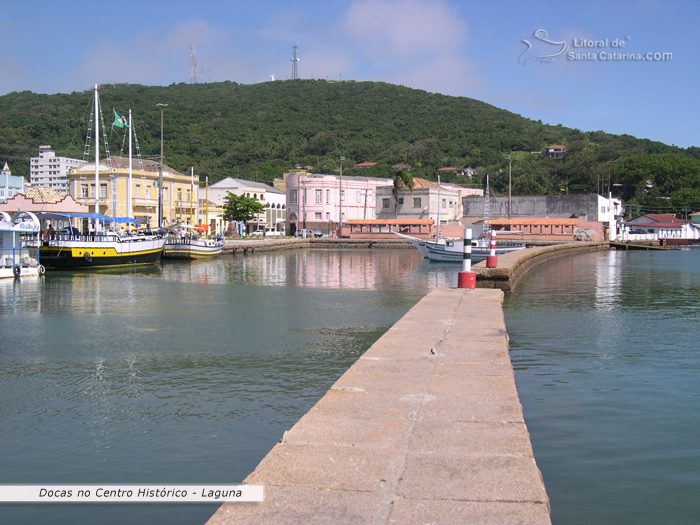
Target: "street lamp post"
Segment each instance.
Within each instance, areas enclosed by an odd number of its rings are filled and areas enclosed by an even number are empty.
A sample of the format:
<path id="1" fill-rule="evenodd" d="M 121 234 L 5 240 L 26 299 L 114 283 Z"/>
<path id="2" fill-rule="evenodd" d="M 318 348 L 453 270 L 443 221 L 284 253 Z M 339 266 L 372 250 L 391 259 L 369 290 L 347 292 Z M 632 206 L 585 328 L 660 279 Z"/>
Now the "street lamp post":
<path id="1" fill-rule="evenodd" d="M 340 158 L 340 165 L 339 170 L 340 168 L 339 183 L 339 205 L 338 228 L 338 237 L 340 237 L 340 229 L 342 226 L 342 204 L 343 200 L 342 177 L 342 173 L 343 163 L 346 157 L 342 156 Z"/>
<path id="2" fill-rule="evenodd" d="M 509 175 L 508 198 L 508 218 L 510 221 L 511 217 L 512 197 L 511 193 L 512 183 L 512 160 L 509 155 L 505 155 L 505 159 L 509 161 Z"/>
<path id="3" fill-rule="evenodd" d="M 168 107 L 168 104 L 157 103 L 156 106 L 160 108 L 161 118 L 160 137 L 161 135 L 160 147 L 159 170 L 158 193 L 158 228 L 163 227 L 163 182 L 163 108 Z"/>

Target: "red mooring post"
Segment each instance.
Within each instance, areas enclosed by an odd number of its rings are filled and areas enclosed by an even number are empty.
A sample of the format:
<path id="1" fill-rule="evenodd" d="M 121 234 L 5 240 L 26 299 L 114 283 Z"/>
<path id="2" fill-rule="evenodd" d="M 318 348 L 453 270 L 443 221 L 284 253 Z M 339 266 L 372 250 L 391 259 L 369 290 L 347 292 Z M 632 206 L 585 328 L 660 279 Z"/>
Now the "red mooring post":
<path id="1" fill-rule="evenodd" d="M 458 273 L 458 288 L 475 289 L 476 285 L 476 273 L 471 271 L 471 251 L 472 229 L 464 227 L 464 236 L 463 244 L 464 248 L 463 253 L 463 264 L 462 271 Z"/>
<path id="2" fill-rule="evenodd" d="M 492 230 L 491 234 L 490 245 L 490 250 L 489 254 L 486 259 L 486 268 L 497 268 L 497 257 L 495 252 L 496 244 L 496 232 Z"/>

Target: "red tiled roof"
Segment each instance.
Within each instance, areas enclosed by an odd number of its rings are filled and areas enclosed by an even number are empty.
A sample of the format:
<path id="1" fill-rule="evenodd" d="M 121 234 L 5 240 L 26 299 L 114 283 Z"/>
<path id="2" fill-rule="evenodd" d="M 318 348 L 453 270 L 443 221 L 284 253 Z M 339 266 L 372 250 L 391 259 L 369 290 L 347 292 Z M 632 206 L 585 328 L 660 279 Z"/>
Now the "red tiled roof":
<path id="1" fill-rule="evenodd" d="M 558 218 L 524 218 L 520 219 L 513 219 L 491 220 L 489 224 L 496 226 L 507 225 L 511 226 L 516 225 L 576 225 L 578 221 L 577 219 L 568 218 L 564 219 Z"/>
<path id="2" fill-rule="evenodd" d="M 460 169 L 455 167 L 445 167 L 438 169 L 438 171 L 460 171 Z"/>
<path id="3" fill-rule="evenodd" d="M 350 219 L 344 222 L 348 224 L 382 225 L 429 225 L 434 223 L 433 219 L 387 219 L 389 220 L 381 219 Z"/>
<path id="4" fill-rule="evenodd" d="M 672 214 L 647 214 L 642 216 L 658 222 L 673 223 L 683 223 L 687 221 L 677 218 Z"/>
<path id="5" fill-rule="evenodd" d="M 359 163 L 354 165 L 354 167 L 372 167 L 377 165 L 379 163 L 375 162 L 362 162 L 364 163 Z"/>

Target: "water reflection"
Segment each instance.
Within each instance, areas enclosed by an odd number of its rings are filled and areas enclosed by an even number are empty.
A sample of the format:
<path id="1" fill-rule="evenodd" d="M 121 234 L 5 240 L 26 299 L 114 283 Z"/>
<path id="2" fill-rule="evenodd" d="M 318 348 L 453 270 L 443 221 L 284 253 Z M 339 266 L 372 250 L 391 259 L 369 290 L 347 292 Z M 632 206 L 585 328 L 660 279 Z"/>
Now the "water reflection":
<path id="1" fill-rule="evenodd" d="M 697 350 L 697 327 L 700 320 L 700 252 L 618 252 L 587 254 L 543 264 L 521 281 L 516 294 L 505 301 L 506 322 L 511 339 L 511 353 L 518 389 L 535 452 L 551 502 L 553 524 L 633 523 L 696 523 L 699 515 L 695 495 L 700 488 L 697 476 L 690 474 L 700 469 L 700 453 L 695 442 L 700 426 L 700 407 L 697 403 L 697 375 L 700 370 L 700 354 Z"/>
<path id="2" fill-rule="evenodd" d="M 431 265 L 413 250 L 299 251 L 230 256 L 199 262 L 168 261 L 158 265 L 97 271 L 48 273 L 43 279 L 0 283 L 0 435 L 5 443 L 0 459 L 0 483 L 240 483 L 280 438 L 369 346 L 434 286 L 456 286 L 457 265 Z M 91 523 L 204 523 L 217 506 L 120 506 L 117 513 L 104 512 L 104 506 L 4 506 L 2 523 Z"/>

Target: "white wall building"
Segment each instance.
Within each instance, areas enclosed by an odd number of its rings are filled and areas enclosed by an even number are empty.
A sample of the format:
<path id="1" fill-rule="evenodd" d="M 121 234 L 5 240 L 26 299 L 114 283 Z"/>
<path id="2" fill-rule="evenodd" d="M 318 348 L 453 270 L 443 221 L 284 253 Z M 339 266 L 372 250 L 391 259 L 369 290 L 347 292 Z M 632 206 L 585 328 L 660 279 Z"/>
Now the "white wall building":
<path id="1" fill-rule="evenodd" d="M 84 160 L 62 157 L 56 157 L 50 145 L 43 145 L 39 147 L 39 156 L 30 158 L 30 180 L 31 184 L 47 187 L 55 190 L 64 195 L 69 193 L 68 173 L 70 169 L 76 168 L 84 164 Z"/>
<path id="2" fill-rule="evenodd" d="M 257 216 L 253 221 L 249 221 L 245 226 L 245 231 L 239 233 L 246 235 L 258 230 L 263 230 L 272 235 L 284 233 L 286 206 L 285 193 L 266 184 L 228 177 L 209 186 L 207 191 L 203 186 L 199 190 L 199 197 L 201 201 L 207 200 L 204 194 L 208 193 L 209 209 L 209 221 L 212 231 L 223 231 L 227 226 L 222 219 L 223 207 L 226 196 L 229 192 L 235 195 L 243 195 L 258 201 L 264 206 L 265 211 Z M 216 220 L 216 229 L 212 222 Z"/>
<path id="3" fill-rule="evenodd" d="M 0 174 L 0 203 L 5 202 L 17 194 L 24 192 L 24 178 L 21 176 L 13 176 L 6 162 Z"/>
<path id="4" fill-rule="evenodd" d="M 464 212 L 463 203 L 463 198 L 470 195 L 477 196 L 483 196 L 483 189 L 467 188 L 451 183 L 440 183 L 439 192 L 437 183 L 414 177 L 414 187 L 410 189 L 402 189 L 398 195 L 398 202 L 393 197 L 393 185 L 377 187 L 377 219 L 432 219 L 437 224 L 444 225 L 461 223 Z"/>

